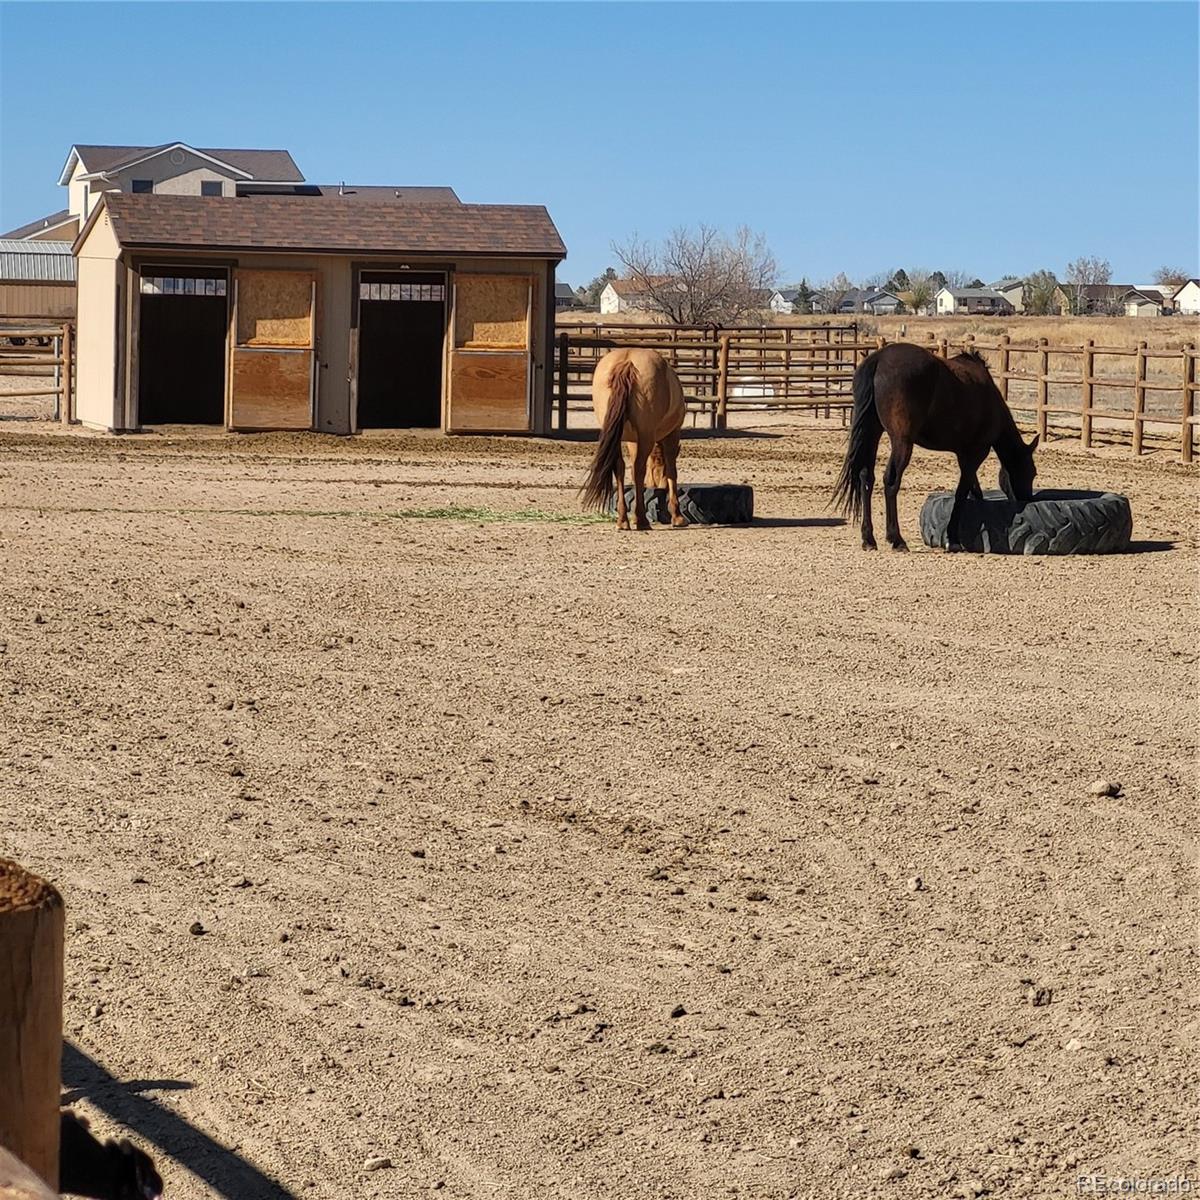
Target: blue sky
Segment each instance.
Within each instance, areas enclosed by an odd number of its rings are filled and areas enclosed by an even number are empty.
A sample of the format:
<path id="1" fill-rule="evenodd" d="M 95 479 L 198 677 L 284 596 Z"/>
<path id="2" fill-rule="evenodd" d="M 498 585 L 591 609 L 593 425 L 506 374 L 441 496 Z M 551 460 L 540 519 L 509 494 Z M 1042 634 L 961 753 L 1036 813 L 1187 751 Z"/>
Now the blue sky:
<path id="1" fill-rule="evenodd" d="M 560 276 L 579 284 L 613 261 L 610 244 L 634 232 L 655 239 L 679 224 L 746 225 L 765 234 L 780 265 L 780 282 L 823 279 L 842 269 L 855 279 L 900 265 L 964 270 L 985 278 L 1063 265 L 1082 253 L 1108 257 L 1121 281 L 1143 282 L 1164 262 L 1198 272 L 1198 12 L 1196 3 L 918 3 L 762 4 L 72 4 L 0 3 L 0 227 L 15 226 L 66 204 L 55 181 L 72 142 L 287 147 L 311 181 L 453 185 L 465 201 L 547 204 L 570 250 Z"/>

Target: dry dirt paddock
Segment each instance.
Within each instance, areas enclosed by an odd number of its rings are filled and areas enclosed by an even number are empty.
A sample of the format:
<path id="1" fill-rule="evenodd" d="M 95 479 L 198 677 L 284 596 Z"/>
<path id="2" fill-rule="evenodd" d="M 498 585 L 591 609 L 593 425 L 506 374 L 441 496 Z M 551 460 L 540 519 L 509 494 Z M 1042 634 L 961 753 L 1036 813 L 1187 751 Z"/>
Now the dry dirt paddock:
<path id="1" fill-rule="evenodd" d="M 1049 448 L 1040 456 L 1043 485 L 1109 486 L 1131 495 L 1141 552 L 1107 559 L 1014 559 L 860 551 L 854 531 L 829 522 L 824 503 L 843 444 L 840 429 L 686 441 L 684 477 L 752 481 L 763 521 L 756 527 L 625 534 L 578 518 L 574 497 L 589 446 L 516 440 L 95 437 L 9 430 L 0 435 L 0 849 L 59 882 L 68 902 L 66 1093 L 108 1134 L 123 1129 L 157 1154 L 171 1200 L 380 1197 L 616 1198 L 1074 1196 L 1077 1175 L 1196 1177 L 1198 992 L 1194 952 L 1195 474 L 1173 464 Z M 953 478 L 948 460 L 918 452 L 901 499 L 912 541 L 920 498 Z M 1121 783 L 1117 798 L 1088 794 L 1098 777 Z"/>

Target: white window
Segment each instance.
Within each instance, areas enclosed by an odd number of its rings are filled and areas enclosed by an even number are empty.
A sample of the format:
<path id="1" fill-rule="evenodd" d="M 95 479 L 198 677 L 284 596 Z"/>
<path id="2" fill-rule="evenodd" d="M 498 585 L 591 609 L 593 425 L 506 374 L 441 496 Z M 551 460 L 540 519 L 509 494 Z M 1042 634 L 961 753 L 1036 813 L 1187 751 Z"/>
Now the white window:
<path id="1" fill-rule="evenodd" d="M 360 281 L 360 300 L 409 301 L 442 303 L 445 298 L 445 286 L 441 284 L 419 283 L 370 283 L 366 281 Z"/>
<path id="2" fill-rule="evenodd" d="M 211 278 L 142 276 L 140 290 L 143 295 L 183 295 L 226 296 L 226 280 L 222 278 Z"/>

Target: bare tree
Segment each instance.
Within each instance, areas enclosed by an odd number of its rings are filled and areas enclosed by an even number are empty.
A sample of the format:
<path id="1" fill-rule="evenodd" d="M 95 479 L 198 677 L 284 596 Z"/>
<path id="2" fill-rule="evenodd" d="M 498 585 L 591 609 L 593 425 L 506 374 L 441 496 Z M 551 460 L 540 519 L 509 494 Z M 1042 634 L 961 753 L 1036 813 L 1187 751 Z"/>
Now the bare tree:
<path id="1" fill-rule="evenodd" d="M 634 235 L 624 244 L 614 244 L 612 249 L 639 290 L 645 294 L 650 308 L 677 324 L 731 323 L 764 306 L 764 296 L 772 290 L 778 266 L 763 236 L 742 226 L 731 239 L 712 227 L 702 224 L 695 231 L 680 226 L 660 246 L 644 242 Z"/>
<path id="2" fill-rule="evenodd" d="M 1087 293 L 1083 290 L 1090 287 L 1107 285 L 1111 279 L 1111 266 L 1108 260 L 1093 256 L 1083 256 L 1068 263 L 1065 270 L 1065 278 L 1070 287 L 1067 291 L 1073 315 L 1078 315 L 1088 309 Z"/>
<path id="3" fill-rule="evenodd" d="M 846 297 L 855 290 L 855 286 L 843 272 L 828 280 L 817 285 L 816 291 L 821 296 L 826 312 L 836 314 Z"/>
<path id="4" fill-rule="evenodd" d="M 1025 312 L 1034 315 L 1052 315 L 1055 311 L 1054 294 L 1058 286 L 1058 282 L 1053 272 L 1044 269 L 1030 273 L 1024 281 L 1022 305 Z"/>
<path id="5" fill-rule="evenodd" d="M 967 272 L 957 269 L 942 273 L 944 277 L 944 285 L 953 288 L 966 288 L 972 278 Z"/>
<path id="6" fill-rule="evenodd" d="M 1162 287 L 1167 288 L 1173 293 L 1185 284 L 1191 276 L 1185 269 L 1162 266 L 1156 270 L 1153 276 L 1153 281 Z"/>
<path id="7" fill-rule="evenodd" d="M 905 293 L 905 299 L 906 303 L 914 315 L 918 315 L 932 304 L 933 298 L 937 289 L 934 283 L 931 273 L 922 268 L 914 268 L 906 274 L 908 286 Z"/>

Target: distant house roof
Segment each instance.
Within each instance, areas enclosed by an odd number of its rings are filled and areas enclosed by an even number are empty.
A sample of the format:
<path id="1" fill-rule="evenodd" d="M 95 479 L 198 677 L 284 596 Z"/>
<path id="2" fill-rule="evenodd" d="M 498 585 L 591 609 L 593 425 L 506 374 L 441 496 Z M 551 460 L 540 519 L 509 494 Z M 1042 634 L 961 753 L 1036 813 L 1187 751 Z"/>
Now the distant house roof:
<path id="1" fill-rule="evenodd" d="M 231 248 L 396 253 L 445 252 L 562 259 L 567 251 L 545 207 L 537 206 L 421 204 L 369 204 L 341 197 L 295 197 L 219 198 L 147 193 L 105 192 L 77 242 L 78 246 L 102 211 L 109 214 L 116 237 L 123 246 Z"/>
<path id="2" fill-rule="evenodd" d="M 1162 301 L 1162 296 L 1156 293 L 1152 294 L 1136 289 L 1131 289 L 1122 296 L 1122 300 L 1127 303 L 1131 301 L 1150 303 L 1161 305 Z"/>
<path id="3" fill-rule="evenodd" d="M 285 196 L 289 195 L 333 197 L 372 202 L 461 204 L 460 200 L 453 188 L 446 186 L 407 186 L 328 184 L 322 185 L 305 183 L 252 182 L 238 185 L 238 196 Z"/>
<path id="4" fill-rule="evenodd" d="M 646 291 L 646 286 L 636 280 L 625 278 L 609 280 L 607 286 L 611 286 L 619 297 L 631 297 L 644 295 Z M 651 281 L 655 286 L 671 282 L 669 275 L 660 277 L 654 277 Z"/>
<path id="5" fill-rule="evenodd" d="M 0 240 L 0 280 L 10 282 L 22 282 L 29 281 L 70 283 L 76 280 L 76 262 L 71 252 L 70 242 L 38 241 L 5 238 Z"/>
<path id="6" fill-rule="evenodd" d="M 555 298 L 575 301 L 577 298 L 575 291 L 569 284 L 560 282 L 555 282 Z"/>
<path id="7" fill-rule="evenodd" d="M 1180 293 L 1185 288 L 1191 284 L 1196 285 L 1200 288 L 1200 279 L 1196 278 L 1190 278 L 1180 285 L 1172 294 L 1172 299 Z"/>
<path id="8" fill-rule="evenodd" d="M 889 299 L 900 303 L 901 299 L 897 294 L 886 290 L 882 290 L 877 292 L 870 292 L 862 297 L 862 303 L 865 305 L 875 304 L 883 300 Z"/>
<path id="9" fill-rule="evenodd" d="M 262 180 L 300 182 L 304 177 L 288 151 L 279 149 L 209 148 L 192 147 L 180 141 L 154 146 L 73 145 L 59 179 L 60 185 L 68 182 L 76 161 L 82 163 L 85 173 L 92 175 L 115 171 L 161 153 L 175 149 L 194 152 L 230 167 L 249 178 Z"/>
<path id="10" fill-rule="evenodd" d="M 0 235 L 4 239 L 21 239 L 30 237 L 40 232 L 64 225 L 75 219 L 69 210 L 61 210 Z"/>
<path id="11" fill-rule="evenodd" d="M 1011 290 L 1017 287 L 1023 287 L 1024 282 L 1021 278 L 1015 277 L 1005 277 L 997 282 L 989 285 L 993 290 L 1000 292 Z"/>
<path id="12" fill-rule="evenodd" d="M 776 289 L 775 294 L 781 297 L 785 302 L 792 303 L 801 296 L 801 291 L 797 288 Z"/>
<path id="13" fill-rule="evenodd" d="M 947 285 L 940 290 L 948 292 L 956 299 L 986 298 L 1005 299 L 996 290 L 990 287 L 976 288 L 954 288 Z"/>
<path id="14" fill-rule="evenodd" d="M 1135 289 L 1127 283 L 1089 284 L 1083 285 L 1066 282 L 1059 285 L 1062 290 L 1089 299 L 1113 299 Z"/>

